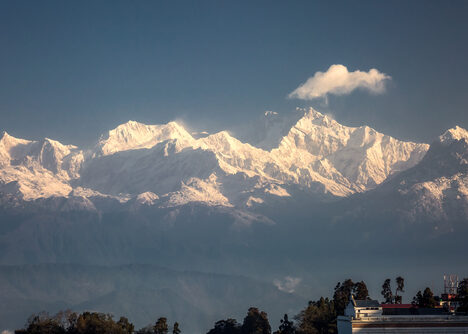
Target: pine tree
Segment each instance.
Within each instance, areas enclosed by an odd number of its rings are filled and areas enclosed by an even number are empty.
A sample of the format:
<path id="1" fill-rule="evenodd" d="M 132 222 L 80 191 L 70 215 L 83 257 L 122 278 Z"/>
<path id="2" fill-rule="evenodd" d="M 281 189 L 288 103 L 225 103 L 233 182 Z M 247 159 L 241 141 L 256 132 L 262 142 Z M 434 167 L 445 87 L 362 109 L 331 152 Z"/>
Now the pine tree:
<path id="1" fill-rule="evenodd" d="M 168 330 L 167 319 L 164 317 L 162 317 L 158 319 L 154 327 L 153 327 L 155 334 L 168 334 Z"/>
<path id="2" fill-rule="evenodd" d="M 120 317 L 119 321 L 117 323 L 118 327 L 120 327 L 123 333 L 129 334 L 133 334 L 134 330 L 134 325 L 131 323 L 129 321 L 126 317 Z"/>
<path id="3" fill-rule="evenodd" d="M 397 304 L 401 304 L 402 302 L 402 297 L 403 296 L 399 295 L 399 292 L 403 293 L 404 291 L 404 278 L 400 276 L 399 275 L 396 279 L 397 286 L 395 294 L 395 303 Z"/>
<path id="4" fill-rule="evenodd" d="M 252 307 L 248 309 L 248 313 L 244 320 L 241 330 L 242 334 L 271 334 L 271 327 L 268 320 L 266 313 L 257 309 L 257 308 Z"/>
<path id="5" fill-rule="evenodd" d="M 391 290 L 391 281 L 390 279 L 386 279 L 383 284 L 381 293 L 384 298 L 384 303 L 391 304 L 393 301 L 394 300 L 392 291 Z"/>
<path id="6" fill-rule="evenodd" d="M 172 334 L 180 334 L 181 332 L 180 328 L 179 330 L 179 326 L 178 322 L 175 322 L 173 326 L 173 329 Z"/>
<path id="7" fill-rule="evenodd" d="M 241 325 L 237 323 L 238 322 L 234 319 L 229 319 L 225 320 L 221 320 L 216 322 L 214 328 L 210 330 L 207 334 L 241 334 Z"/>
<path id="8" fill-rule="evenodd" d="M 433 308 L 436 306 L 437 302 L 434 297 L 433 293 L 429 287 L 426 287 L 426 288 L 422 294 L 420 290 L 413 299 L 413 300 L 412 304 L 421 308 Z"/>
<path id="9" fill-rule="evenodd" d="M 318 301 L 310 301 L 307 308 L 300 312 L 295 318 L 298 322 L 297 327 L 297 332 L 301 334 L 332 333 L 336 333 L 336 318 L 337 314 L 334 308 L 334 302 L 326 298 L 321 297 Z"/>
<path id="10" fill-rule="evenodd" d="M 367 287 L 364 281 L 356 282 L 353 288 L 353 294 L 356 300 L 364 300 L 369 299 L 369 295 Z"/>
<path id="11" fill-rule="evenodd" d="M 458 297 L 460 305 L 457 309 L 458 312 L 468 312 L 468 278 L 464 278 L 459 284 L 458 289 Z"/>
<path id="12" fill-rule="evenodd" d="M 280 320 L 280 324 L 279 329 L 275 334 L 295 334 L 296 332 L 294 325 L 295 324 L 291 321 L 289 321 L 288 316 L 286 313 L 283 318 L 283 319 Z"/>
<path id="13" fill-rule="evenodd" d="M 424 291 L 422 297 L 423 295 L 423 306 L 421 307 L 433 308 L 435 307 L 437 303 L 434 297 L 434 295 L 430 288 L 428 286 Z"/>
<path id="14" fill-rule="evenodd" d="M 347 279 L 341 283 L 339 281 L 335 287 L 333 298 L 334 303 L 334 307 L 338 315 L 343 315 L 346 307 L 349 301 L 351 294 L 354 290 L 355 286 L 354 282 L 350 279 Z"/>

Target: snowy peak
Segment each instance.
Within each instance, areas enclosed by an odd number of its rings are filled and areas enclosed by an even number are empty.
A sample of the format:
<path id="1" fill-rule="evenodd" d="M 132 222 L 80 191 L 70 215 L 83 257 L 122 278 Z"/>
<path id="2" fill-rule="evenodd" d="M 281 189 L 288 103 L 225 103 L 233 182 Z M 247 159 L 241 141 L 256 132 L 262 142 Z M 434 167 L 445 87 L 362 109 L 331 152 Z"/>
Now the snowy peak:
<path id="1" fill-rule="evenodd" d="M 23 144 L 31 142 L 31 141 L 26 140 L 14 137 L 10 135 L 5 131 L 2 131 L 2 133 L 0 137 L 0 143 L 3 145 L 8 146 L 12 146 L 23 143 Z"/>
<path id="2" fill-rule="evenodd" d="M 52 151 L 62 158 L 63 157 L 71 153 L 72 149 L 76 151 L 77 147 L 73 145 L 64 145 L 57 141 L 48 138 L 38 141 L 34 141 L 17 138 L 10 135 L 5 131 L 2 134 L 0 141 L 0 149 L 1 151 L 10 155 L 12 159 L 20 159 L 25 157 L 23 156 L 33 156 L 40 159 L 43 154 L 48 151 Z"/>
<path id="3" fill-rule="evenodd" d="M 332 118 L 326 115 L 319 112 L 312 108 L 309 109 L 304 115 L 296 124 L 296 127 L 301 128 L 305 130 L 312 130 L 314 126 L 318 126 L 328 128 L 344 127 Z"/>
<path id="4" fill-rule="evenodd" d="M 291 129 L 287 136 L 283 139 L 289 143 L 294 142 L 296 147 L 306 150 L 319 157 L 325 157 L 334 153 L 344 148 L 369 148 L 377 144 L 390 142 L 415 144 L 417 143 L 403 142 L 389 136 L 383 134 L 368 126 L 352 127 L 345 126 L 330 117 L 311 108 Z"/>
<path id="5" fill-rule="evenodd" d="M 410 221 L 418 221 L 425 224 L 433 223 L 435 227 L 454 227 L 446 223 L 450 221 L 457 221 L 465 223 L 468 212 L 468 133 L 464 128 L 456 127 L 448 130 L 433 142 L 422 160 L 412 168 L 408 169 L 397 175 L 368 195 L 372 206 L 380 205 L 391 212 L 398 212 Z"/>
<path id="6" fill-rule="evenodd" d="M 198 141 L 200 146 L 205 149 L 209 149 L 215 152 L 220 152 L 225 153 L 229 152 L 236 151 L 242 147 L 243 145 L 247 145 L 251 147 L 249 144 L 245 144 L 240 141 L 234 137 L 233 137 L 226 131 L 223 131 L 216 133 L 203 138 Z"/>
<path id="7" fill-rule="evenodd" d="M 158 199 L 159 201 L 159 196 L 155 194 L 152 192 L 145 192 L 140 194 L 136 197 L 136 201 L 138 204 L 145 205 L 153 205 Z"/>
<path id="8" fill-rule="evenodd" d="M 102 136 L 98 144 L 98 155 L 108 155 L 122 151 L 139 149 L 150 148 L 161 142 L 168 140 L 175 139 L 182 141 L 194 141 L 193 137 L 180 125 L 175 122 L 170 122 L 163 125 L 148 125 L 133 121 L 128 121 L 128 122 L 120 125 L 116 128 L 108 132 L 107 136 Z"/>
<path id="9" fill-rule="evenodd" d="M 429 150 L 421 162 L 416 170 L 411 170 L 413 178 L 416 179 L 421 178 L 432 179 L 440 177 L 450 177 L 459 173 L 466 174 L 468 173 L 468 133 L 464 128 L 456 127 L 447 131 L 434 142 L 431 145 Z"/>
<path id="10" fill-rule="evenodd" d="M 16 138 L 10 135 L 5 131 L 3 131 L 0 141 L 0 158 L 2 163 L 10 162 L 10 159 L 18 159 L 26 154 L 32 141 Z"/>
<path id="11" fill-rule="evenodd" d="M 468 131 L 465 129 L 458 126 L 455 126 L 455 127 L 448 130 L 442 135 L 438 138 L 439 142 L 447 144 L 451 143 L 455 141 L 464 140 L 468 142 Z"/>
<path id="12" fill-rule="evenodd" d="M 77 147 L 72 145 L 64 145 L 57 141 L 48 138 L 38 141 L 33 141 L 15 138 L 4 132 L 0 141 L 0 155 L 3 165 L 18 165 L 31 166 L 36 164 L 55 173 L 58 173 L 64 158 L 69 155 L 74 151 L 77 151 Z"/>
<path id="13" fill-rule="evenodd" d="M 381 183 L 391 174 L 411 167 L 420 161 L 429 147 L 427 144 L 404 142 L 378 132 L 368 126 L 354 127 L 348 127 L 340 124 L 331 118 L 318 112 L 311 108 L 291 129 L 289 133 L 284 137 L 278 149 L 279 156 L 288 157 L 290 161 L 295 161 L 296 166 L 300 168 L 310 168 L 321 176 L 333 182 L 336 182 L 349 189 L 342 193 L 331 191 L 336 195 L 344 196 L 355 191 L 365 191 Z M 315 168 L 310 166 L 319 166 L 319 169 Z"/>
<path id="14" fill-rule="evenodd" d="M 280 146 L 289 147 L 294 147 L 298 149 L 305 150 L 316 156 L 326 156 L 345 146 L 350 136 L 351 128 L 343 126 L 331 118 L 316 111 L 311 107 L 300 120 L 292 127 L 287 135 L 281 141 Z"/>
<path id="15" fill-rule="evenodd" d="M 39 141 L 33 141 L 15 138 L 4 132 L 0 141 L 0 192 L 13 193 L 22 198 L 28 200 L 42 197 L 61 196 L 67 196 L 72 189 L 69 183 L 71 179 L 79 177 L 79 172 L 83 159 L 83 154 L 78 148 L 72 145 L 63 145 L 57 141 L 46 138 Z"/>

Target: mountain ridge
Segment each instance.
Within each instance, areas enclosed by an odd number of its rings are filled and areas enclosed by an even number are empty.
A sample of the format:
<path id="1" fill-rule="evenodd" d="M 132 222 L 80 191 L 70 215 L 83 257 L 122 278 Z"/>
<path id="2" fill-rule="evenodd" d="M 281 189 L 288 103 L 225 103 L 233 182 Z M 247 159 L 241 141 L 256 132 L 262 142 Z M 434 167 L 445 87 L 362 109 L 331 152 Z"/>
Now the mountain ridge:
<path id="1" fill-rule="evenodd" d="M 388 179 L 378 187 L 364 194 L 351 203 L 353 208 L 343 215 L 343 220 L 349 219 L 356 212 L 364 212 L 375 219 L 383 216 L 401 226 L 408 226 L 414 224 L 432 227 L 431 235 L 442 233 L 452 232 L 466 227 L 468 212 L 468 131 L 459 127 L 453 127 L 434 140 L 425 156 L 418 164 Z"/>
<path id="2" fill-rule="evenodd" d="M 227 131 L 222 131 L 195 139 L 184 127 L 176 122 L 157 125 L 148 125 L 131 120 L 102 135 L 93 148 L 83 149 L 48 139 L 33 141 L 15 138 L 4 132 L 0 141 L 0 192 L 14 193 L 27 200 L 53 196 L 109 196 L 119 198 L 124 201 L 146 193 L 154 194 L 146 203 L 153 205 L 184 204 L 198 201 L 217 206 L 249 208 L 261 205 L 274 198 L 289 197 L 295 188 L 326 198 L 339 198 L 373 189 L 396 173 L 409 169 L 419 163 L 429 149 L 429 144 L 402 141 L 381 133 L 367 126 L 349 127 L 341 124 L 328 116 L 310 108 L 289 130 L 280 140 L 277 146 L 269 150 L 239 140 Z M 458 127 L 443 134 L 448 138 L 463 137 L 468 131 Z M 13 152 L 20 152 L 21 159 L 16 159 L 18 154 Z M 163 204 L 164 197 L 170 201 Z M 276 116 L 265 113 L 265 117 Z M 180 198 L 171 202 L 170 198 Z"/>

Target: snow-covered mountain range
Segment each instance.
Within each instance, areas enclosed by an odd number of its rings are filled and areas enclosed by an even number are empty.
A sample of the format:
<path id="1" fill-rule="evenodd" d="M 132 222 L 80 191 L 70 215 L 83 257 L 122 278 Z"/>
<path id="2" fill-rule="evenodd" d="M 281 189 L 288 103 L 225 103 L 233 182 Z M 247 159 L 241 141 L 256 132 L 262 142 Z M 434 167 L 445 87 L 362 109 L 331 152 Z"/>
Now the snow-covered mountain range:
<path id="1" fill-rule="evenodd" d="M 363 212 L 374 217 L 385 215 L 394 221 L 398 221 L 405 226 L 409 223 L 423 223 L 427 225 L 431 225 L 436 233 L 454 231 L 455 225 L 460 224 L 465 226 L 468 221 L 468 131 L 458 126 L 448 130 L 433 142 L 423 159 L 415 166 L 392 177 L 375 189 L 364 194 L 364 198 L 358 198 L 359 204 L 355 203 L 354 207 L 356 211 Z"/>
<path id="2" fill-rule="evenodd" d="M 272 128 L 261 145 L 256 146 L 239 140 L 226 131 L 195 137 L 176 121 L 161 125 L 147 125 L 133 121 L 120 125 L 101 137 L 93 148 L 83 149 L 48 139 L 33 141 L 15 138 L 4 131 L 0 140 L 0 192 L 13 194 L 26 200 L 55 196 L 92 198 L 99 197 L 111 197 L 123 202 L 133 200 L 143 205 L 155 205 L 163 207 L 172 207 L 198 201 L 211 206 L 238 207 L 250 207 L 289 197 L 297 190 L 326 198 L 345 197 L 373 189 L 393 175 L 411 168 L 425 161 L 424 157 L 429 149 L 429 144 L 400 141 L 366 126 L 352 127 L 341 125 L 330 117 L 310 109 L 283 134 L 276 133 L 277 143 L 272 139 L 277 128 Z M 447 131 L 439 140 L 440 145 L 454 141 L 467 143 L 468 132 L 458 127 Z M 420 187 L 436 192 L 455 181 L 438 179 L 425 181 Z M 467 175 L 462 171 L 455 178 L 465 185 Z M 264 117 L 275 117 L 275 113 L 266 113 Z"/>
<path id="3" fill-rule="evenodd" d="M 428 149 L 428 145 L 401 141 L 382 134 L 366 126 L 355 128 L 344 126 L 311 108 L 289 131 L 281 140 L 278 146 L 268 151 L 240 141 L 224 131 L 196 139 L 180 125 L 174 122 L 162 125 L 147 125 L 132 121 L 122 124 L 101 138 L 93 149 L 83 150 L 48 139 L 40 141 L 31 141 L 15 138 L 4 132 L 0 141 L 1 191 L 21 195 L 25 200 L 53 196 L 114 196 L 123 201 L 133 197 L 139 198 L 144 203 L 174 206 L 192 202 L 202 202 L 212 205 L 234 206 L 259 204 L 271 197 L 281 197 L 290 196 L 288 189 L 296 187 L 317 193 L 344 196 L 374 188 L 392 174 L 413 166 L 420 161 Z"/>

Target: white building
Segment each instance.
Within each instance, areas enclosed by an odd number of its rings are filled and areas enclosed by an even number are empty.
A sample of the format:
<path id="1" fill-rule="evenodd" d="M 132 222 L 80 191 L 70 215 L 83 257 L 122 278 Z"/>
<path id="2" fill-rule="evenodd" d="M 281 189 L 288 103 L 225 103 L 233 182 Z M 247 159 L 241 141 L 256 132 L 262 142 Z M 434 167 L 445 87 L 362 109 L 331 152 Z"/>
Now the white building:
<path id="1" fill-rule="evenodd" d="M 432 309 L 429 315 L 424 314 L 424 309 L 413 309 L 412 312 L 402 312 L 406 315 L 398 315 L 398 312 L 392 312 L 393 315 L 385 315 L 382 307 L 376 300 L 355 300 L 352 298 L 346 308 L 344 316 L 339 316 L 337 320 L 338 334 L 367 333 L 448 333 L 468 334 L 468 316 L 462 316 L 444 313 L 441 308 L 437 315 L 437 310 Z M 407 313 L 415 313 L 410 315 Z"/>
<path id="2" fill-rule="evenodd" d="M 367 317 L 372 316 L 377 316 L 382 315 L 382 308 L 379 302 L 375 300 L 355 300 L 351 294 L 351 298 L 344 312 L 345 316 L 349 316 L 355 318 Z"/>

